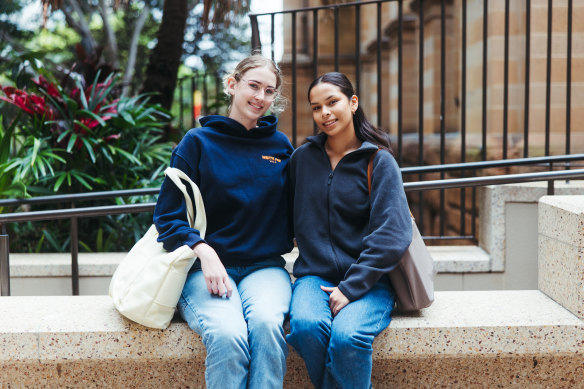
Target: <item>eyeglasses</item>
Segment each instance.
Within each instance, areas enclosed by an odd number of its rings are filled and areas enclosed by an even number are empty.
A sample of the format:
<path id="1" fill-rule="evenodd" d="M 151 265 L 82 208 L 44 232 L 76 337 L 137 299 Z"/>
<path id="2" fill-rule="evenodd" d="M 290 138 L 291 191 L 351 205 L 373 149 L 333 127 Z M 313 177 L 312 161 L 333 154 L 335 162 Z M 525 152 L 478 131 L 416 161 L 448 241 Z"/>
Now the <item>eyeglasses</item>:
<path id="1" fill-rule="evenodd" d="M 242 78 L 241 81 L 245 81 L 247 86 L 254 96 L 257 96 L 260 92 L 262 90 L 263 84 L 252 80 L 246 80 Z M 264 93 L 264 98 L 267 100 L 273 100 L 277 97 L 278 93 L 277 89 L 272 87 L 266 87 L 263 89 Z"/>

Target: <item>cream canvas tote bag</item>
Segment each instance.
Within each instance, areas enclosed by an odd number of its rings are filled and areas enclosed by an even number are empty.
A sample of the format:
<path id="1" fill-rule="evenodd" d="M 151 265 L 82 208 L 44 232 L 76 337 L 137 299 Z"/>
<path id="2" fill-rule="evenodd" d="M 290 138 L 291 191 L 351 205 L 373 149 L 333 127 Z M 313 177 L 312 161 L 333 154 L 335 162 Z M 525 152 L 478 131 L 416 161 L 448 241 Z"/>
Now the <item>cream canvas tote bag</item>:
<path id="1" fill-rule="evenodd" d="M 165 250 L 162 243 L 157 241 L 158 233 L 154 223 L 146 233 L 133 247 L 116 269 L 109 286 L 109 293 L 117 310 L 125 317 L 144 326 L 161 329 L 167 328 L 173 316 L 189 270 L 196 258 L 192 249 L 186 245 L 182 246 L 171 252 Z M 184 195 L 187 208 L 187 216 L 190 226 L 200 231 L 200 236 L 204 238 L 207 224 L 203 201 L 198 187 L 184 172 L 175 168 L 166 168 L 165 173 L 181 191 Z M 183 181 L 191 185 L 194 196 L 194 206 Z"/>

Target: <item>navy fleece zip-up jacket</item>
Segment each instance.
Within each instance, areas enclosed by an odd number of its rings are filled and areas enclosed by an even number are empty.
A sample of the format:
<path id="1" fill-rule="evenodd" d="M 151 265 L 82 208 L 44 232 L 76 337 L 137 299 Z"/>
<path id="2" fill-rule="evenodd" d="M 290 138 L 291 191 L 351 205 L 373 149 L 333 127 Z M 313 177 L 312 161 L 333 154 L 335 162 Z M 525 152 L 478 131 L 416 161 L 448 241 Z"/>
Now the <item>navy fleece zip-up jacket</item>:
<path id="1" fill-rule="evenodd" d="M 290 169 L 294 208 L 293 212 L 295 234 L 299 250 L 299 256 L 294 265 L 294 277 L 317 275 L 336 283 L 343 294 L 351 301 L 359 299 L 384 275 L 394 269 L 411 242 L 412 234 L 411 218 L 402 182 L 401 173 L 395 160 L 389 152 L 381 150 L 374 156 L 371 189 L 369 194 L 367 180 L 367 165 L 372 154 L 377 150 L 377 146 L 365 141 L 360 148 L 344 156 L 333 171 L 324 147 L 326 134 L 309 137 L 307 143 L 297 149 L 292 156 Z"/>
<path id="2" fill-rule="evenodd" d="M 204 241 L 214 248 L 222 262 L 226 266 L 246 266 L 255 262 L 276 257 L 290 251 L 293 247 L 289 205 L 289 178 L 288 165 L 293 149 L 287 137 L 277 130 L 277 118 L 270 116 L 263 117 L 256 128 L 248 130 L 237 121 L 224 116 L 215 115 L 202 118 L 200 122 L 203 127 L 190 130 L 173 151 L 170 165 L 183 171 L 200 187 L 207 218 L 207 229 Z M 159 233 L 159 240 L 166 250 L 173 250 L 185 244 L 191 247 L 203 240 L 197 231 L 189 226 L 186 217 L 186 207 L 183 194 L 167 177 L 161 187 L 154 214 L 154 222 Z"/>

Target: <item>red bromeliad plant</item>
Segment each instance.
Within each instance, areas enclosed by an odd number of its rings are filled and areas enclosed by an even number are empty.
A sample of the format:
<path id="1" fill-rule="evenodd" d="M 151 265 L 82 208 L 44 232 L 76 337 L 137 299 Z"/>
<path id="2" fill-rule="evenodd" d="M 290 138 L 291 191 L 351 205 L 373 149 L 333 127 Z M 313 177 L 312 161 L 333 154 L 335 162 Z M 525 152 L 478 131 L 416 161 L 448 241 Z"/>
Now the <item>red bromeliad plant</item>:
<path id="1" fill-rule="evenodd" d="M 144 174 L 151 174 L 152 166 L 144 166 L 143 160 L 162 164 L 166 162 L 170 152 L 170 145 L 166 144 L 161 149 L 159 141 L 162 124 L 159 117 L 168 117 L 158 106 L 147 106 L 147 96 L 119 99 L 113 94 L 116 78 L 112 73 L 102 82 L 97 82 L 98 77 L 87 87 L 77 80 L 70 91 L 42 76 L 33 79 L 33 91 L 22 90 L 9 86 L 1 87 L 0 99 L 17 107 L 23 114 L 18 122 L 19 156 L 4 164 L 0 160 L 0 171 L 13 171 L 20 179 L 56 191 L 66 182 L 70 191 L 78 191 L 83 187 L 91 190 L 95 184 L 110 188 L 136 186 L 138 181 L 143 181 Z"/>
<path id="2" fill-rule="evenodd" d="M 0 89 L 5 93 L 6 97 L 0 96 L 0 100 L 6 101 L 15 105 L 25 112 L 31 115 L 45 115 L 50 120 L 54 117 L 54 113 L 51 107 L 47 107 L 46 101 L 45 97 L 41 97 L 34 94 L 29 94 L 22 90 L 9 86 L 2 88 L 0 85 Z"/>

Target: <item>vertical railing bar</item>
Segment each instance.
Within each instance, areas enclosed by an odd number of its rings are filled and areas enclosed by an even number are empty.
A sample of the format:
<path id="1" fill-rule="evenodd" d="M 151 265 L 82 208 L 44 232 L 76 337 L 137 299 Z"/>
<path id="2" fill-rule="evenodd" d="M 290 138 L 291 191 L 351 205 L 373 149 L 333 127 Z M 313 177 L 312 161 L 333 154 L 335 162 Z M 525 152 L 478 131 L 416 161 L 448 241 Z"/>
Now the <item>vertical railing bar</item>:
<path id="1" fill-rule="evenodd" d="M 403 92 L 403 4 L 402 0 L 398 0 L 398 113 L 398 163 L 401 165 L 403 161 Z M 381 124 L 381 117 L 380 122 Z"/>
<path id="2" fill-rule="evenodd" d="M 335 6 L 334 11 L 334 68 L 337 73 L 339 70 L 339 8 Z"/>
<path id="3" fill-rule="evenodd" d="M 572 0 L 568 0 L 567 46 L 566 73 L 566 139 L 565 154 L 568 155 L 571 153 L 571 95 L 572 65 L 571 67 L 572 59 L 572 18 L 573 4 Z M 569 164 L 567 166 L 569 169 Z"/>
<path id="4" fill-rule="evenodd" d="M 360 9 L 361 11 L 360 5 L 357 4 L 355 10 L 355 78 L 356 90 L 357 96 L 360 96 L 361 85 L 360 82 L 360 75 L 361 69 L 360 64 L 361 58 L 360 53 L 361 55 L 361 46 L 360 37 L 361 25 L 360 21 L 361 17 Z"/>
<path id="5" fill-rule="evenodd" d="M 196 73 L 191 77 L 190 81 L 191 89 L 191 124 L 190 128 L 194 128 L 196 126 L 195 109 L 196 99 L 195 95 L 196 87 L 196 80 L 195 82 Z"/>
<path id="6" fill-rule="evenodd" d="M 313 79 L 314 79 L 319 76 L 318 75 L 318 10 L 314 9 L 316 10 L 313 10 Z"/>
<path id="7" fill-rule="evenodd" d="M 467 21 L 467 7 L 466 0 L 462 0 L 462 45 L 461 49 L 462 53 L 461 78 L 461 163 L 466 163 L 466 74 L 466 68 L 467 64 L 466 59 Z M 465 188 L 461 188 L 461 203 L 460 210 L 461 214 L 460 225 L 460 235 L 466 235 L 466 226 L 465 224 L 466 220 L 465 216 L 466 212 L 466 197 Z M 463 169 L 461 172 L 461 178 L 465 178 L 465 173 Z"/>
<path id="8" fill-rule="evenodd" d="M 292 12 L 291 16 L 292 18 L 292 143 L 295 148 L 297 147 L 297 101 L 296 97 L 297 91 L 297 85 L 296 62 L 297 61 L 296 54 L 296 12 Z"/>
<path id="9" fill-rule="evenodd" d="M 308 47 L 308 33 L 307 35 L 308 26 L 307 21 L 308 17 L 306 12 L 302 12 L 300 18 L 301 26 L 300 28 L 302 41 L 301 39 L 301 49 L 300 49 L 302 54 L 308 55 L 309 50 Z"/>
<path id="10" fill-rule="evenodd" d="M 377 125 L 381 127 L 382 105 L 382 66 L 381 62 L 382 40 L 382 32 L 381 3 L 377 3 Z"/>
<path id="11" fill-rule="evenodd" d="M 313 13 L 313 79 L 316 79 L 318 76 L 318 10 L 314 8 Z M 317 135 L 318 129 L 317 124 L 313 122 L 313 134 Z"/>
<path id="12" fill-rule="evenodd" d="M 547 49 L 546 72 L 546 97 L 545 120 L 545 154 L 546 156 L 550 155 L 550 125 L 551 103 L 551 88 L 552 44 L 552 30 L 553 8 L 552 0 L 548 0 L 548 9 L 547 32 Z"/>
<path id="13" fill-rule="evenodd" d="M 262 49 L 258 21 L 258 15 L 250 14 L 249 16 L 250 20 L 251 34 L 251 53 L 261 53 Z"/>
<path id="14" fill-rule="evenodd" d="M 71 265 L 72 287 L 72 295 L 79 295 L 79 276 L 78 253 L 79 244 L 78 235 L 78 218 L 73 216 L 70 220 L 71 226 L 70 224 L 71 232 L 70 240 L 71 250 Z M 72 208 L 75 208 L 75 204 L 72 204 Z"/>
<path id="15" fill-rule="evenodd" d="M 530 88 L 530 45 L 531 23 L 531 0 L 526 0 L 526 19 L 525 52 L 525 72 L 524 107 L 524 150 L 523 154 L 524 158 L 527 158 L 529 154 L 529 120 Z"/>
<path id="16" fill-rule="evenodd" d="M 218 73 L 215 73 L 214 78 L 215 76 L 215 108 L 213 114 L 220 114 L 219 109 L 220 105 L 221 91 L 221 80 Z"/>
<path id="17" fill-rule="evenodd" d="M 554 180 L 549 180 L 547 183 L 547 195 L 554 195 L 555 193 L 555 184 Z M 549 171 L 553 171 L 553 162 L 550 162 L 549 165 Z"/>
<path id="18" fill-rule="evenodd" d="M 445 29 L 445 0 L 441 0 L 441 33 L 441 49 L 440 82 L 440 158 L 441 164 L 445 164 L 445 131 L 446 133 L 445 124 L 445 62 L 446 54 L 445 56 L 446 47 L 445 42 L 446 38 Z M 445 192 L 442 188 L 440 191 L 440 236 L 444 236 L 445 210 Z M 444 172 L 440 172 L 441 179 L 445 178 Z"/>
<path id="19" fill-rule="evenodd" d="M 418 76 L 418 124 L 418 160 L 419 166 L 424 166 L 424 85 L 424 8 L 424 0 L 420 0 L 419 32 L 419 56 L 418 61 L 419 65 Z M 423 235 L 424 230 L 423 209 L 423 191 L 419 191 L 418 199 L 419 205 L 418 224 Z M 424 176 L 423 174 L 419 174 L 418 178 L 419 182 L 423 180 Z"/>
<path id="20" fill-rule="evenodd" d="M 503 108 L 503 120 L 502 159 L 507 159 L 508 147 L 508 109 L 509 101 L 508 97 L 509 93 L 509 32 L 510 4 L 509 0 L 505 0 L 504 33 L 504 85 Z"/>
<path id="21" fill-rule="evenodd" d="M 476 238 L 476 215 L 477 211 L 476 196 L 477 190 L 476 192 L 476 187 L 472 187 L 472 203 L 471 224 L 471 235 Z M 476 170 L 473 171 L 473 176 L 476 176 Z"/>
<path id="22" fill-rule="evenodd" d="M 10 277 L 9 254 L 9 237 L 6 231 L 6 227 L 2 223 L 0 233 L 0 296 L 10 296 Z"/>
<path id="23" fill-rule="evenodd" d="M 275 61 L 275 13 L 272 13 L 271 16 L 271 57 L 272 61 Z"/>
<path id="24" fill-rule="evenodd" d="M 482 148 L 481 152 L 482 160 L 487 160 L 487 73 L 488 67 L 487 63 L 488 45 L 488 6 L 489 2 L 488 0 L 484 0 L 483 5 L 483 51 L 482 86 Z"/>
<path id="25" fill-rule="evenodd" d="M 179 127 L 183 132 L 184 130 L 184 125 L 183 110 L 184 106 L 183 97 L 183 85 L 184 79 L 180 79 L 178 83 L 179 93 Z"/>
<path id="26" fill-rule="evenodd" d="M 206 71 L 205 72 L 202 77 L 203 81 L 203 99 L 204 105 L 205 115 L 209 115 L 209 107 L 208 100 L 209 100 L 207 84 L 207 77 L 208 75 Z"/>

